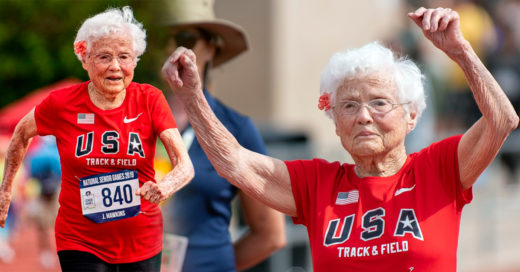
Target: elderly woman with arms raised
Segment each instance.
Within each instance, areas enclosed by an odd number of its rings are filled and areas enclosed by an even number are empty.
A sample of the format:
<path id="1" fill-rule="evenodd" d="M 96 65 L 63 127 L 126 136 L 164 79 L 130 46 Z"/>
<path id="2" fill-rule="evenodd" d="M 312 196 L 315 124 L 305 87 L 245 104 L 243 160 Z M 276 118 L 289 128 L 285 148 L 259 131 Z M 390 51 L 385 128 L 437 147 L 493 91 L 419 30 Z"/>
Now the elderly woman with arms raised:
<path id="1" fill-rule="evenodd" d="M 519 119 L 504 93 L 461 34 L 458 14 L 454 11 L 442 8 L 430 9 L 421 8 L 407 15 L 422 29 L 424 36 L 462 68 L 483 116 L 464 134 L 447 138 L 413 154 L 406 154 L 404 142 L 406 136 L 414 127 L 425 105 L 420 71 L 411 60 L 395 58 L 391 51 L 376 43 L 369 44 L 361 48 L 334 55 L 322 75 L 320 106 L 333 120 L 342 145 L 353 157 L 355 164 L 330 163 L 320 159 L 305 161 L 282 161 L 254 153 L 241 147 L 216 119 L 204 99 L 196 69 L 194 53 L 185 49 L 178 49 L 165 64 L 163 71 L 172 88 L 183 101 L 200 143 L 220 175 L 252 196 L 268 205 L 293 217 L 295 223 L 307 226 L 315 271 L 447 271 L 455 271 L 458 234 L 462 207 L 472 200 L 472 185 L 494 158 L 505 139 L 517 125 Z"/>
<path id="2" fill-rule="evenodd" d="M 193 168 L 165 98 L 161 91 L 150 85 L 132 82 L 135 67 L 146 46 L 146 35 L 142 25 L 134 19 L 132 11 L 128 6 L 121 9 L 110 9 L 86 20 L 78 31 L 74 46 L 75 52 L 90 77 L 89 81 L 53 92 L 23 118 L 17 126 L 8 148 L 5 174 L 0 190 L 0 226 L 4 225 L 10 201 L 13 178 L 22 161 L 31 138 L 37 135 L 52 135 L 56 136 L 62 170 L 62 187 L 59 199 L 60 206 L 56 222 L 56 243 L 62 271 L 160 271 L 162 243 L 162 217 L 158 203 L 167 198 L 187 183 L 193 176 Z M 153 162 L 157 137 L 164 143 L 174 168 L 162 181 L 155 182 Z"/>

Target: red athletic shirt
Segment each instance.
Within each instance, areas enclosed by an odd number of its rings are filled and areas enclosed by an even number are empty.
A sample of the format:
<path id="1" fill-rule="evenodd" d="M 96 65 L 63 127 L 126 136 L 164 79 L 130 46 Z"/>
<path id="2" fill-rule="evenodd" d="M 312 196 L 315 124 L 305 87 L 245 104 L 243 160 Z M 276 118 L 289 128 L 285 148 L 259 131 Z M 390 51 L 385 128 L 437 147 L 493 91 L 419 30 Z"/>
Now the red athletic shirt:
<path id="1" fill-rule="evenodd" d="M 77 250 L 92 253 L 108 263 L 123 263 L 140 261 L 158 254 L 162 249 L 162 215 L 159 207 L 141 198 L 141 214 L 134 217 L 103 223 L 96 224 L 83 216 L 79 185 L 80 178 L 102 173 L 106 173 L 128 169 L 138 171 L 139 187 L 146 181 L 154 181 L 153 159 L 155 155 L 155 148 L 158 135 L 166 129 L 175 128 L 176 124 L 164 96 L 161 91 L 151 85 L 132 83 L 128 86 L 123 104 L 115 109 L 101 110 L 92 103 L 88 95 L 88 81 L 74 86 L 54 91 L 34 109 L 38 135 L 55 135 L 62 167 L 62 184 L 59 199 L 60 206 L 56 221 L 55 230 L 57 250 Z"/>
<path id="2" fill-rule="evenodd" d="M 459 176 L 457 148 L 461 135 L 433 144 L 417 153 L 408 155 L 407 160 L 401 170 L 393 176 L 358 178 L 354 171 L 354 165 L 349 164 L 331 163 L 318 159 L 307 161 L 292 161 L 286 162 L 291 178 L 292 188 L 297 210 L 297 216 L 293 218 L 293 222 L 307 227 L 313 260 L 314 271 L 444 271 L 455 271 L 460 217 L 463 206 L 472 200 L 472 189 L 463 191 Z"/>

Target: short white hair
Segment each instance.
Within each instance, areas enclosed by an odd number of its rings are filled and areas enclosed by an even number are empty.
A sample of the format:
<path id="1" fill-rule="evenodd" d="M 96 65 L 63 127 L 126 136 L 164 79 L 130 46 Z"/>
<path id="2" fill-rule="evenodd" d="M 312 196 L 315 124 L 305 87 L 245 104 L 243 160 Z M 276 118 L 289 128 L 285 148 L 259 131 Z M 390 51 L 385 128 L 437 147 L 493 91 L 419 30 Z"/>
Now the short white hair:
<path id="1" fill-rule="evenodd" d="M 77 33 L 74 44 L 81 41 L 86 41 L 86 52 L 89 52 L 92 42 L 100 38 L 109 36 L 116 33 L 130 34 L 133 42 L 133 49 L 136 57 L 142 56 L 146 48 L 146 31 L 143 27 L 142 23 L 138 22 L 134 17 L 132 10 L 128 5 L 120 9 L 118 8 L 111 8 L 85 20 Z M 82 57 L 80 53 L 75 53 L 79 60 L 81 61 Z"/>
<path id="2" fill-rule="evenodd" d="M 336 53 L 330 59 L 321 76 L 320 91 L 320 95 L 327 93 L 330 95 L 330 105 L 334 105 L 337 91 L 342 86 L 346 80 L 352 80 L 366 75 L 375 74 L 381 72 L 391 77 L 396 86 L 399 103 L 411 103 L 404 106 L 407 111 L 415 111 L 418 119 L 426 107 L 423 81 L 424 77 L 420 70 L 412 60 L 405 58 L 399 58 L 395 57 L 393 52 L 376 41 L 359 48 Z M 334 118 L 330 109 L 326 113 L 330 118 Z"/>

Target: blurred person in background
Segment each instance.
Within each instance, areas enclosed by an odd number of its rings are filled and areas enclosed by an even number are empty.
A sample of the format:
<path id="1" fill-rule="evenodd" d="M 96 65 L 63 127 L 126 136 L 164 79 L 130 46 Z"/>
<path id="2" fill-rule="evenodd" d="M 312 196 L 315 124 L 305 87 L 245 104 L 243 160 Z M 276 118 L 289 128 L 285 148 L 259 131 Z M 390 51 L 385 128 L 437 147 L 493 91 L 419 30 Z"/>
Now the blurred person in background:
<path id="1" fill-rule="evenodd" d="M 518 126 L 519 119 L 507 97 L 461 33 L 458 13 L 448 8 L 419 9 L 407 15 L 422 31 L 424 36 L 456 63 L 463 71 L 482 115 L 464 134 L 452 136 L 432 144 L 418 152 L 407 155 L 404 143 L 406 136 L 415 126 L 426 105 L 422 83 L 423 76 L 418 68 L 411 60 L 395 57 L 392 51 L 374 42 L 360 48 L 334 54 L 322 75 L 319 106 L 333 120 L 342 145 L 352 156 L 354 164 L 331 163 L 321 159 L 288 161 L 283 161 L 247 150 L 226 129 L 214 115 L 204 96 L 196 63 L 196 56 L 190 49 L 178 48 L 163 65 L 163 73 L 177 97 L 183 102 L 191 123 L 204 150 L 220 175 L 252 197 L 293 217 L 293 222 L 307 226 L 315 271 L 455 271 L 460 219 L 463 207 L 472 200 L 472 187 L 479 176 L 491 163 L 508 135 Z"/>
<path id="2" fill-rule="evenodd" d="M 53 231 L 54 223 L 58 209 L 58 203 L 57 196 L 61 183 L 61 170 L 59 154 L 57 149 L 55 137 L 50 135 L 40 138 L 39 145 L 28 155 L 27 166 L 29 169 L 29 176 L 36 181 L 40 189 L 37 198 L 30 202 L 28 210 L 31 217 L 35 223 L 38 231 L 38 242 L 40 250 L 40 264 L 47 269 L 54 267 L 55 263 L 55 254 L 53 253 L 54 247 L 49 240 Z"/>
<path id="3" fill-rule="evenodd" d="M 62 180 L 59 198 L 59 209 L 55 225 L 56 246 L 62 271 L 160 271 L 163 232 L 162 215 L 158 204 L 190 181 L 193 176 L 193 168 L 164 95 L 160 90 L 150 85 L 133 82 L 134 71 L 140 56 L 144 53 L 146 46 L 146 34 L 141 23 L 135 19 L 131 8 L 127 6 L 120 9 L 109 9 L 85 20 L 78 31 L 74 43 L 74 51 L 91 80 L 51 92 L 45 99 L 25 116 L 17 125 L 8 147 L 5 171 L 0 190 L 0 227 L 4 227 L 11 199 L 14 176 L 21 165 L 31 139 L 35 136 L 55 135 L 61 162 Z M 153 160 L 158 137 L 164 143 L 174 169 L 161 180 L 156 182 L 154 178 Z"/>
<path id="4" fill-rule="evenodd" d="M 179 99 L 174 95 L 168 99 L 178 127 L 181 132 L 195 169 L 195 176 L 192 182 L 176 193 L 165 206 L 165 231 L 187 238 L 188 242 L 182 271 L 190 272 L 209 271 L 233 271 L 242 270 L 254 266 L 285 245 L 285 220 L 283 215 L 245 194 L 219 175 L 208 159 L 195 135 L 191 124 L 188 119 L 188 113 Z M 240 143 L 245 148 L 263 154 L 266 150 L 260 134 L 250 118 L 239 113 L 221 102 L 210 93 L 208 83 L 212 69 L 225 63 L 247 50 L 247 42 L 244 30 L 239 26 L 226 20 L 215 18 L 213 0 L 173 0 L 166 2 L 168 9 L 164 23 L 170 36 L 168 48 L 168 55 L 179 46 L 192 49 L 197 57 L 197 68 L 205 97 L 216 116 Z M 232 201 L 238 194 L 246 225 L 250 228 L 233 244 L 229 230 L 232 211 Z"/>
<path id="5" fill-rule="evenodd" d="M 497 2 L 494 7 L 494 18 L 496 23 L 498 35 L 498 44 L 497 48 L 489 58 L 489 64 L 490 70 L 499 83 L 503 88 L 506 94 L 511 101 L 517 113 L 520 112 L 520 15 L 520 1 L 516 0 L 503 0 Z M 520 130 L 517 128 L 508 139 L 499 153 L 499 157 L 506 169 L 508 174 L 507 180 L 508 184 L 518 184 L 520 179 Z"/>

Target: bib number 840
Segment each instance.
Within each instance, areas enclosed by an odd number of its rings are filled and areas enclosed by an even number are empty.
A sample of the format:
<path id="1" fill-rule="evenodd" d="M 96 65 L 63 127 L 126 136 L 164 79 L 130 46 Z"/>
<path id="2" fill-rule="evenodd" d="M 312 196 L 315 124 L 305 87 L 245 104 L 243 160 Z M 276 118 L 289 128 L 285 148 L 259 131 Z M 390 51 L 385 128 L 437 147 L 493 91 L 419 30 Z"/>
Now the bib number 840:
<path id="1" fill-rule="evenodd" d="M 124 184 L 126 185 L 123 185 L 121 190 L 121 186 L 116 186 L 112 197 L 112 190 L 109 188 L 103 188 L 101 192 L 101 193 L 103 197 L 103 205 L 106 207 L 111 207 L 114 202 L 118 202 L 120 206 L 121 205 L 123 204 L 123 201 L 128 204 L 130 204 L 133 200 L 132 187 L 128 184 Z"/>

